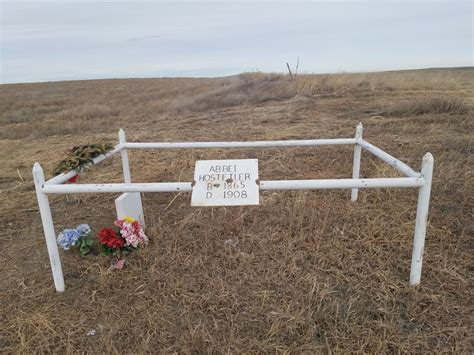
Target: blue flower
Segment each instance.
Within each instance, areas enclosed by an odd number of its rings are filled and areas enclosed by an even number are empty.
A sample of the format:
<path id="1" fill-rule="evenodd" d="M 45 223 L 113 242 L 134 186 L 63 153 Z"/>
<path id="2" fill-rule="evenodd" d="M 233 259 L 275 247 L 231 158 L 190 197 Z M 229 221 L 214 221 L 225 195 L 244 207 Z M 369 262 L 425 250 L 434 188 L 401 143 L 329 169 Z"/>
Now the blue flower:
<path id="1" fill-rule="evenodd" d="M 88 235 L 91 231 L 91 229 L 89 225 L 85 224 L 80 224 L 82 225 L 78 225 L 76 229 L 82 237 Z"/>
<path id="2" fill-rule="evenodd" d="M 81 236 L 81 233 L 76 229 L 65 229 L 58 235 L 57 239 L 57 243 L 65 250 L 69 250 L 71 246 L 74 246 L 75 244 Z"/>

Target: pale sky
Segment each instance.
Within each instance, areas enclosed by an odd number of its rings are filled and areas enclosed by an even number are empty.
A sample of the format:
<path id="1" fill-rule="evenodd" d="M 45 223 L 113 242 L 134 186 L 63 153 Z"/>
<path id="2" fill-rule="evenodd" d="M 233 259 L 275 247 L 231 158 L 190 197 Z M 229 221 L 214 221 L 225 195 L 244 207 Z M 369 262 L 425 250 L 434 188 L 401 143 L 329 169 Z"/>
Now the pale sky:
<path id="1" fill-rule="evenodd" d="M 54 2 L 34 1 L 1 1 L 1 61 L 0 82 L 5 83 L 109 78 L 183 76 L 223 76 L 256 70 L 267 72 L 286 72 L 286 61 L 293 65 L 300 57 L 300 72 L 315 73 L 350 71 L 365 71 L 473 65 L 473 1 L 399 1 L 371 0 L 363 1 L 261 2 L 247 1 L 193 2 L 107 1 L 103 2 L 62 0 Z"/>

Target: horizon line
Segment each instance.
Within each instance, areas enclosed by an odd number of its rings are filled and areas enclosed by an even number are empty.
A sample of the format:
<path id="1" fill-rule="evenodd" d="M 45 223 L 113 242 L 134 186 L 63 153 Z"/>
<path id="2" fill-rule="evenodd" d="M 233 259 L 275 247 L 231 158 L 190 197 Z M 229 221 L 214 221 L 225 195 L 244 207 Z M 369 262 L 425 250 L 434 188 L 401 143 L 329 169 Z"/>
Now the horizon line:
<path id="1" fill-rule="evenodd" d="M 0 85 L 10 85 L 33 84 L 58 83 L 71 82 L 96 81 L 117 80 L 144 80 L 148 79 L 152 80 L 157 79 L 216 79 L 232 77 L 250 73 L 272 74 L 279 75 L 288 75 L 288 72 L 266 71 L 254 70 L 256 71 L 245 71 L 230 75 L 214 76 L 141 76 L 107 77 L 99 78 L 101 77 L 91 78 L 75 79 L 53 80 L 23 81 L 25 82 L 0 82 Z M 349 71 L 339 70 L 335 72 L 323 72 L 319 73 L 315 72 L 308 72 L 296 73 L 296 75 L 331 75 L 354 74 L 388 73 L 413 71 L 436 70 L 465 70 L 474 69 L 474 65 L 468 66 L 454 66 L 432 67 L 398 69 L 394 69 L 367 71 Z"/>

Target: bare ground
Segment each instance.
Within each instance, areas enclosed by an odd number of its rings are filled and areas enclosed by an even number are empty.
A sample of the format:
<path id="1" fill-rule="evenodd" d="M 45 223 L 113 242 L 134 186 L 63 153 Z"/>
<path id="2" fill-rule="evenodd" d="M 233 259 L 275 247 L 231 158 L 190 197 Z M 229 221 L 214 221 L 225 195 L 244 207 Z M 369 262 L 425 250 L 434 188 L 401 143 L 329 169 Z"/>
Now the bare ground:
<path id="1" fill-rule="evenodd" d="M 132 79 L 8 85 L 0 86 L 0 168 L 1 266 L 0 347 L 4 353 L 61 352 L 115 353 L 176 352 L 180 353 L 423 352 L 473 352 L 472 256 L 473 252 L 473 125 L 474 69 L 458 69 L 388 73 L 301 76 L 295 84 L 280 75 L 250 74 L 218 79 Z M 361 189 L 358 203 L 350 203 L 350 190 L 262 192 L 260 207 L 191 208 L 189 194 L 143 194 L 150 246 L 140 253 L 127 257 L 128 265 L 119 272 L 107 272 L 111 259 L 96 254 L 82 259 L 77 252 L 61 252 L 67 290 L 62 294 L 55 293 L 31 176 L 32 163 L 39 160 L 48 176 L 69 146 L 104 140 L 115 142 L 118 128 L 124 128 L 129 141 L 190 141 L 352 137 L 359 120 L 365 125 L 364 137 L 418 170 L 425 151 L 434 154 L 435 165 L 429 224 L 421 286 L 409 287 L 408 281 L 417 194 L 414 189 Z M 352 147 L 315 147 L 310 148 L 156 151 L 131 151 L 132 180 L 139 182 L 191 181 L 195 160 L 209 158 L 258 158 L 261 179 L 336 178 L 351 177 Z M 96 230 L 113 223 L 115 194 L 54 196 L 50 198 L 57 230 L 87 222 Z M 121 166 L 117 156 L 80 175 L 79 182 L 121 182 Z M 364 151 L 361 172 L 364 177 L 398 176 L 392 169 Z M 96 336 L 86 336 L 94 328 Z"/>

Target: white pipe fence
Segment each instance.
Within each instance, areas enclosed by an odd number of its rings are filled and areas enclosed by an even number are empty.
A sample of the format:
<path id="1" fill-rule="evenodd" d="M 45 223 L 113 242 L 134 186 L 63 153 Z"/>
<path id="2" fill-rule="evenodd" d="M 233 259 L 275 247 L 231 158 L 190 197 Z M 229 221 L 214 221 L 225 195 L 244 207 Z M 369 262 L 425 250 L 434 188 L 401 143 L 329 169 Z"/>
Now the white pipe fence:
<path id="1" fill-rule="evenodd" d="M 43 171 L 38 162 L 33 165 L 33 174 L 41 218 L 52 270 L 55 287 L 58 292 L 63 292 L 65 288 L 62 270 L 48 197 L 49 194 L 138 192 L 165 192 L 192 191 L 194 185 L 190 182 L 132 183 L 131 178 L 128 155 L 128 149 L 183 149 L 206 148 L 246 148 L 269 147 L 285 147 L 335 145 L 354 145 L 354 151 L 352 175 L 351 179 L 278 180 L 258 181 L 260 190 L 280 190 L 351 189 L 351 199 L 354 203 L 358 197 L 358 188 L 389 188 L 393 187 L 408 188 L 419 188 L 416 220 L 410 276 L 410 285 L 416 285 L 420 284 L 423 253 L 426 233 L 433 168 L 433 156 L 427 152 L 423 158 L 421 173 L 416 172 L 409 166 L 363 139 L 363 127 L 359 122 L 354 138 L 334 139 L 223 142 L 185 142 L 163 143 L 138 143 L 126 142 L 124 130 L 119 130 L 119 144 L 111 151 L 92 160 L 94 165 L 113 155 L 120 152 L 125 183 L 61 185 L 79 173 L 75 171 L 70 171 L 45 181 Z M 359 178 L 362 149 L 368 151 L 403 174 L 406 177 L 388 178 Z"/>
<path id="2" fill-rule="evenodd" d="M 123 148 L 130 149 L 171 149 L 194 148 L 246 148 L 269 147 L 284 147 L 307 146 L 334 145 L 339 145 L 356 144 L 356 138 L 349 138 L 347 139 L 325 139 L 303 140 L 295 140 L 263 141 L 251 141 L 229 142 L 197 142 L 151 143 L 123 143 Z"/>

